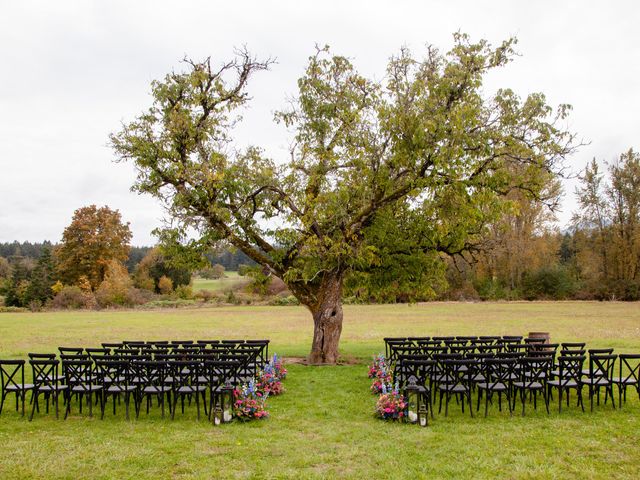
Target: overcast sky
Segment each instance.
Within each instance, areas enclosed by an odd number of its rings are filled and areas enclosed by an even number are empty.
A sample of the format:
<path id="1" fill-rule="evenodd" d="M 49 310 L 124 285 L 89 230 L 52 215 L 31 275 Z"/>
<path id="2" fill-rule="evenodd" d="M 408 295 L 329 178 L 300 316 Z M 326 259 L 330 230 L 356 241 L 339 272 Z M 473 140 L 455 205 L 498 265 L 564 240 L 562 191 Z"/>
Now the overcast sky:
<path id="1" fill-rule="evenodd" d="M 113 163 L 114 155 L 107 145 L 108 135 L 150 105 L 149 83 L 180 65 L 179 61 L 186 55 L 198 60 L 209 55 L 221 61 L 230 57 L 235 46 L 245 45 L 259 57 L 277 57 L 277 65 L 253 77 L 249 90 L 253 99 L 235 136 L 239 145 L 258 144 L 274 159 L 285 159 L 289 138 L 285 130 L 272 122 L 273 115 L 296 90 L 296 82 L 316 44 L 331 44 L 333 52 L 350 57 L 363 73 L 381 79 L 388 58 L 405 44 L 418 55 L 427 43 L 448 51 L 455 31 L 469 32 L 473 39 L 486 38 L 495 44 L 512 35 L 517 36 L 520 58 L 488 79 L 486 91 L 509 86 L 522 95 L 536 91 L 544 92 L 551 104 L 570 103 L 574 109 L 568 126 L 589 143 L 570 159 L 569 166 L 578 173 L 592 157 L 606 162 L 630 147 L 640 147 L 640 2 L 479 1 L 307 1 L 203 2 L 192 1 L 0 1 L 0 241 L 59 241 L 75 209 L 92 203 L 117 208 L 131 225 L 134 245 L 153 244 L 152 230 L 164 215 L 156 200 L 129 192 L 134 177 L 131 165 Z M 565 225 L 575 207 L 574 182 L 568 181 L 559 224 Z"/>

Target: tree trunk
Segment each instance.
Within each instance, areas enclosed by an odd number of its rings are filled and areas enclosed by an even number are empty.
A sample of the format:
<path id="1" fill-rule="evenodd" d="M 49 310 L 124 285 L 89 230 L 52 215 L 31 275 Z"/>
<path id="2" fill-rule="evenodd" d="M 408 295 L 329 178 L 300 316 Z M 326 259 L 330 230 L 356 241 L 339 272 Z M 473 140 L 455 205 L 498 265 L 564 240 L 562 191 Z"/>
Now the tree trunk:
<path id="1" fill-rule="evenodd" d="M 311 352 L 308 359 L 310 364 L 336 364 L 338 357 L 338 348 L 342 327 L 343 316 L 342 301 L 343 273 L 339 272 L 329 272 L 324 275 L 318 293 L 316 303 L 308 306 L 313 316 L 314 324 L 314 335 Z"/>

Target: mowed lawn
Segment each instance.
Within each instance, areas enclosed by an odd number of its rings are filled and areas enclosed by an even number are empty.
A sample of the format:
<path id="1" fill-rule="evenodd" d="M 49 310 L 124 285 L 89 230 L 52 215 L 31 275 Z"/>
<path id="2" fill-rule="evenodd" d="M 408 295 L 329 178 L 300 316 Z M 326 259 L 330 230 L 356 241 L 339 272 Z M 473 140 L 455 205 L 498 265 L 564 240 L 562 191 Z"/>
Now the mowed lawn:
<path id="1" fill-rule="evenodd" d="M 640 401 L 633 390 L 623 408 L 614 411 L 609 403 L 584 414 L 574 403 L 558 415 L 556 398 L 551 415 L 528 408 L 526 416 L 498 412 L 497 406 L 490 407 L 489 417 L 471 418 L 452 403 L 448 418 L 438 414 L 428 428 L 378 421 L 372 414 L 375 398 L 370 394 L 365 365 L 371 356 L 383 349 L 383 336 L 526 334 L 530 331 L 550 331 L 553 341 L 585 340 L 589 347 L 613 346 L 617 352 L 640 352 L 640 305 L 631 303 L 526 302 L 520 303 L 434 303 L 410 306 L 346 306 L 341 348 L 346 364 L 334 367 L 289 366 L 285 395 L 269 400 L 270 418 L 265 421 L 215 427 L 203 420 L 196 421 L 194 407 L 174 420 L 160 418 L 158 408 L 136 420 L 126 421 L 122 407 L 114 418 L 109 410 L 104 421 L 75 413 L 65 421 L 41 413 L 31 422 L 19 417 L 10 401 L 0 417 L 0 479 L 23 478 L 510 478 L 640 478 Z M 292 357 L 307 355 L 312 335 L 311 315 L 303 307 L 231 307 L 176 310 L 0 314 L 0 358 L 26 358 L 27 352 L 55 352 L 58 346 L 97 346 L 101 342 L 126 340 L 236 338 L 271 338 L 271 350 Z"/>

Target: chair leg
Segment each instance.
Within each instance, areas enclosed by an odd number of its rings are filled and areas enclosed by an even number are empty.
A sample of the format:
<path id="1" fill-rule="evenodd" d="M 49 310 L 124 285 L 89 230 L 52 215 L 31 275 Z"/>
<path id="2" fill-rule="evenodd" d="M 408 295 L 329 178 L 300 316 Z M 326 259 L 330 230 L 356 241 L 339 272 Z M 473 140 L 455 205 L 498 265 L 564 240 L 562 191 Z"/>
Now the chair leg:
<path id="1" fill-rule="evenodd" d="M 561 413 L 562 403 L 562 394 L 563 390 L 562 387 L 559 386 L 559 390 L 558 394 L 559 400 L 559 413 Z"/>
<path id="2" fill-rule="evenodd" d="M 38 402 L 38 394 L 35 390 L 34 393 L 32 395 L 32 400 L 31 398 L 32 404 L 32 410 L 29 419 L 29 421 L 32 421 L 36 408 L 36 406 Z"/>

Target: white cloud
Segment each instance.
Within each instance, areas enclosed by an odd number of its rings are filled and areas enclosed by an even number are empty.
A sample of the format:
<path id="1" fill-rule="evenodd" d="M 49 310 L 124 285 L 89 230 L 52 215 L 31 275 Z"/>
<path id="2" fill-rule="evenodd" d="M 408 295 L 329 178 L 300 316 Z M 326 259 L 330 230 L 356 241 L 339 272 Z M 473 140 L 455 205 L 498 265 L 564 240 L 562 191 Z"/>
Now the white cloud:
<path id="1" fill-rule="evenodd" d="M 177 67 L 182 56 L 228 58 L 235 46 L 245 45 L 260 57 L 275 56 L 279 60 L 271 71 L 257 75 L 249 88 L 254 98 L 236 135 L 240 144 L 261 144 L 273 157 L 284 156 L 288 139 L 285 130 L 272 123 L 272 115 L 295 90 L 295 83 L 316 43 L 332 45 L 334 51 L 349 56 L 367 74 L 382 77 L 387 58 L 405 44 L 418 52 L 428 42 L 446 50 L 451 44 L 451 33 L 459 30 L 495 42 L 516 34 L 522 57 L 487 80 L 487 90 L 506 85 L 523 95 L 532 91 L 543 91 L 552 104 L 570 103 L 575 107 L 569 125 L 590 143 L 570 160 L 576 172 L 592 157 L 606 161 L 635 144 L 639 128 L 640 92 L 636 85 L 640 74 L 640 35 L 635 25 L 640 9 L 636 2 L 447 2 L 441 1 L 359 2 L 194 2 L 105 2 L 97 1 L 4 2 L 0 14 L 0 241 L 59 239 L 75 208 L 94 203 L 120 209 L 125 220 L 131 221 L 135 244 L 151 244 L 150 230 L 158 225 L 162 212 L 155 201 L 128 192 L 134 176 L 131 166 L 112 163 L 113 153 L 106 147 L 108 134 L 149 105 L 149 82 Z M 566 182 L 567 195 L 561 220 L 566 223 L 573 207 L 574 182 Z"/>

